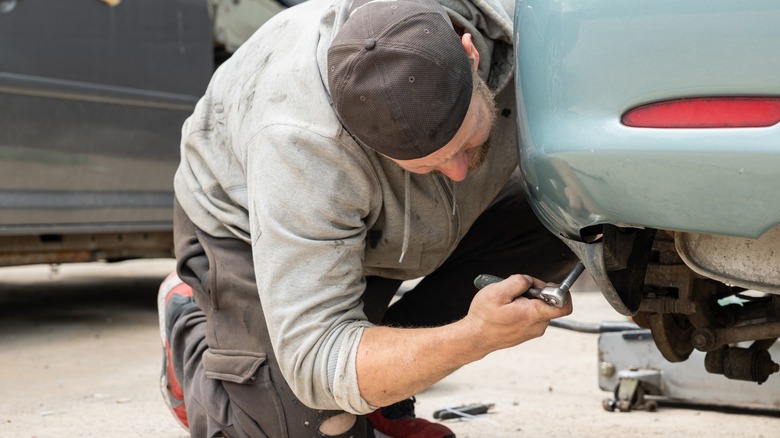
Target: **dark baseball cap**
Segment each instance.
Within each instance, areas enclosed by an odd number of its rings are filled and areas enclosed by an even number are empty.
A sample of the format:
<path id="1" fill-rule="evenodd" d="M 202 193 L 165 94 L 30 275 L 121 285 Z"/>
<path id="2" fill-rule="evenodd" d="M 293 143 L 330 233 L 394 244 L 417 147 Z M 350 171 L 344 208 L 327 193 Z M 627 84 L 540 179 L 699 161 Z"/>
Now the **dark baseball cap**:
<path id="1" fill-rule="evenodd" d="M 355 0 L 349 17 L 334 39 L 328 51 L 328 82 L 335 109 L 344 126 L 359 142 L 389 157 L 402 160 L 421 158 L 434 152 L 452 140 L 464 120 L 472 95 L 472 68 L 465 51 L 444 9 L 436 0 Z"/>

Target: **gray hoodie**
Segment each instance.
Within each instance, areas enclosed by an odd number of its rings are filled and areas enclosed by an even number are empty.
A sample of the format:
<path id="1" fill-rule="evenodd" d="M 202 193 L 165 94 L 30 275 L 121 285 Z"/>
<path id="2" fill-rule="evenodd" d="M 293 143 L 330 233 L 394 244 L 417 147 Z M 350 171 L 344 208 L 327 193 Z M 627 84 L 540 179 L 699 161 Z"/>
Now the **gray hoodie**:
<path id="1" fill-rule="evenodd" d="M 471 33 L 480 55 L 479 73 L 497 93 L 498 117 L 487 162 L 456 184 L 442 176 L 410 174 L 379 154 L 354 142 L 339 123 L 329 103 L 327 84 L 327 47 L 347 16 L 350 1 L 313 0 L 282 12 L 266 23 L 215 73 L 205 95 L 183 127 L 182 160 L 175 178 L 176 198 L 192 221 L 211 236 L 238 238 L 251 243 L 258 288 L 276 357 L 287 381 L 304 404 L 317 409 L 340 409 L 360 415 L 376 409 L 360 397 L 355 366 L 357 347 L 367 323 L 360 298 L 365 288 L 365 276 L 375 275 L 404 280 L 427 275 L 441 265 L 517 166 L 511 25 L 512 5 L 495 0 L 440 0 L 456 25 Z"/>

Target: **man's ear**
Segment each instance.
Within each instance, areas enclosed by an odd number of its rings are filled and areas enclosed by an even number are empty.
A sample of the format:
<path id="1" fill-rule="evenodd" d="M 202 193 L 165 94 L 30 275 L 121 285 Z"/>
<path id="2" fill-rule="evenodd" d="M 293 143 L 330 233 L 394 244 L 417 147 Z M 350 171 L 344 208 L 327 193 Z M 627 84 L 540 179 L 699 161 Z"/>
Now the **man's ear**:
<path id="1" fill-rule="evenodd" d="M 479 65 L 479 54 L 472 40 L 472 35 L 468 33 L 464 33 L 461 38 L 461 42 L 470 61 L 472 61 L 472 68 L 476 71 Z"/>

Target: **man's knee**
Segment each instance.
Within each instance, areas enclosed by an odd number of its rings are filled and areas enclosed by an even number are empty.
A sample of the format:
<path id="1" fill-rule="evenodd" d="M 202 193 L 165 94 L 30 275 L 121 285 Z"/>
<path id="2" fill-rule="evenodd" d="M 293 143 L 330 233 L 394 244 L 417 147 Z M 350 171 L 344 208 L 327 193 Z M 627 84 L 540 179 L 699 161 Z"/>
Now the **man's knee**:
<path id="1" fill-rule="evenodd" d="M 320 433 L 325 436 L 337 436 L 345 433 L 354 427 L 357 420 L 357 416 L 346 412 L 344 412 L 330 417 L 320 423 L 319 428 Z"/>

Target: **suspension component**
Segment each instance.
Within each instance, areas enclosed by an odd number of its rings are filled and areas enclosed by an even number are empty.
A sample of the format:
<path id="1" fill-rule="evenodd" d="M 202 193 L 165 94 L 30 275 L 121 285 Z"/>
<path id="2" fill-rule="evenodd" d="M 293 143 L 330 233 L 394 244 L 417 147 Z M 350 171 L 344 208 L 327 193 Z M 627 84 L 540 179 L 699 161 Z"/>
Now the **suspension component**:
<path id="1" fill-rule="evenodd" d="M 768 351 L 764 349 L 759 349 L 732 347 L 724 347 L 720 349 L 708 352 L 705 357 L 705 368 L 709 373 L 721 374 L 730 379 L 756 382 L 760 384 L 766 381 L 770 374 L 780 371 L 780 365 L 773 362 Z"/>

